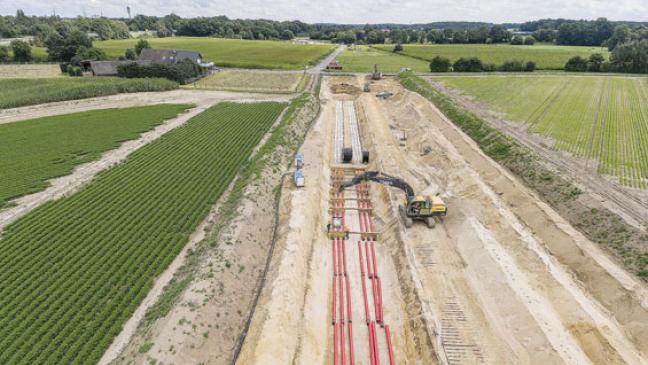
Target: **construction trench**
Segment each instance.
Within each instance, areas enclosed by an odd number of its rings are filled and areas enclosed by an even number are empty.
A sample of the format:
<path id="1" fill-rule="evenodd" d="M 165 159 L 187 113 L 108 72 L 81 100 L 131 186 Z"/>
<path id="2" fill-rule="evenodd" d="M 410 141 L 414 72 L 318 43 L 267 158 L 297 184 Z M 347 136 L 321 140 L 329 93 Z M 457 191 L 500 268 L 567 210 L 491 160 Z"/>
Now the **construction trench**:
<path id="1" fill-rule="evenodd" d="M 648 364 L 648 292 L 646 285 L 628 274 L 601 249 L 589 241 L 507 171 L 482 153 L 476 145 L 425 99 L 402 88 L 396 79 L 384 79 L 371 84 L 372 93 L 361 92 L 365 77 L 325 77 L 321 90 L 322 113 L 303 144 L 306 186 L 298 189 L 286 183 L 281 197 L 278 236 L 272 261 L 237 364 L 390 364 Z M 404 197 L 400 190 L 367 182 L 339 191 L 339 184 L 366 170 L 378 170 L 407 180 L 418 193 L 441 196 L 448 206 L 448 216 L 431 229 L 420 221 L 406 229 L 397 211 Z M 384 90 L 395 94 L 383 101 L 375 95 Z M 369 164 L 363 164 L 364 151 L 369 151 Z M 345 151 L 352 150 L 351 159 L 345 163 Z"/>

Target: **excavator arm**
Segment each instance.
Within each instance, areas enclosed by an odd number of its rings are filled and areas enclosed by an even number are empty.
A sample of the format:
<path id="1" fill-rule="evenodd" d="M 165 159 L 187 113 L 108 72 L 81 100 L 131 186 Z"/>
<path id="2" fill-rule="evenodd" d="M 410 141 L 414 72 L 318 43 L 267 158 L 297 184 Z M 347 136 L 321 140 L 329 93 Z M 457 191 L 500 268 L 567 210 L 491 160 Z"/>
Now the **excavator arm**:
<path id="1" fill-rule="evenodd" d="M 349 187 L 354 186 L 364 181 L 370 181 L 398 188 L 404 191 L 408 199 L 414 196 L 414 191 L 412 187 L 406 182 L 403 179 L 388 175 L 378 171 L 369 171 L 355 176 L 352 180 L 342 183 L 339 188 L 340 192 Z"/>

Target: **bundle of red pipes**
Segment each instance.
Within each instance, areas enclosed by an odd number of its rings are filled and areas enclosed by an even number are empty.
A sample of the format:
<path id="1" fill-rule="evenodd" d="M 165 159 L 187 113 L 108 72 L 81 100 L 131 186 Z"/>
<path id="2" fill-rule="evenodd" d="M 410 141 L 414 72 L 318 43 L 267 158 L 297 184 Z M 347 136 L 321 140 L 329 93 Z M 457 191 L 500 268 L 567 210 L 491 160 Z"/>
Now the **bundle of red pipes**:
<path id="1" fill-rule="evenodd" d="M 360 239 L 357 243 L 366 323 L 368 331 L 370 365 L 380 365 L 379 343 L 376 322 L 384 329 L 385 337 L 390 365 L 395 365 L 395 361 L 389 326 L 384 323 L 383 303 L 381 282 L 377 267 L 374 240 L 375 234 L 373 218 L 370 213 L 372 207 L 369 197 L 367 183 L 356 186 L 356 197 L 360 228 Z M 353 339 L 350 285 L 347 269 L 346 250 L 346 240 L 343 234 L 332 237 L 333 281 L 332 315 L 334 328 L 333 349 L 334 365 L 346 365 L 347 358 L 345 342 L 345 323 L 348 333 L 349 365 L 355 365 L 355 357 Z M 345 202 L 344 193 L 333 190 L 332 197 L 333 219 L 341 219 L 341 227 L 334 227 L 336 231 L 345 230 Z M 372 289 L 374 321 L 370 310 L 365 280 L 370 280 Z M 333 175 L 334 188 L 340 180 L 340 176 Z M 346 304 L 346 320 L 345 317 L 345 302 Z"/>

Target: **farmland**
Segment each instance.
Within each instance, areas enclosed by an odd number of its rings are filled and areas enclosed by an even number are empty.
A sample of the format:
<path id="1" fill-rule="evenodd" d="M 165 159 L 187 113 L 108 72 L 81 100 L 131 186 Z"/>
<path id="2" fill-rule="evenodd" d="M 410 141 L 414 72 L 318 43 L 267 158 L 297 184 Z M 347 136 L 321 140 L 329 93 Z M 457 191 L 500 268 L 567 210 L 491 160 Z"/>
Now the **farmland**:
<path id="1" fill-rule="evenodd" d="M 164 105 L 141 107 L 99 110 L 42 118 L 0 125 L 0 169 L 3 173 L 0 179 L 0 207 L 10 199 L 44 189 L 47 185 L 47 179 L 68 174 L 76 165 L 94 160 L 104 151 L 117 147 L 121 142 L 135 138 L 144 132 L 187 109 L 188 105 Z"/>
<path id="2" fill-rule="evenodd" d="M 311 65 L 332 51 L 334 47 L 329 45 L 305 45 L 274 41 L 260 41 L 208 38 L 180 37 L 170 38 L 149 38 L 148 40 L 152 47 L 166 49 L 180 49 L 200 52 L 207 61 L 211 61 L 220 67 L 254 68 L 265 69 L 303 69 L 306 65 Z M 124 40 L 112 40 L 95 42 L 95 46 L 104 50 L 110 58 L 114 59 L 124 55 L 126 48 L 133 48 L 137 42 L 136 38 Z"/>
<path id="3" fill-rule="evenodd" d="M 162 272 L 182 248 L 190 235 L 234 177 L 241 166 L 283 109 L 285 104 L 273 103 L 243 104 L 221 103 L 193 118 L 184 126 L 170 132 L 132 154 L 125 163 L 99 174 L 93 183 L 77 194 L 44 205 L 6 228 L 0 241 L 1 276 L 5 284 L 0 289 L 0 363 L 7 364 L 64 363 L 92 363 L 97 361 L 153 284 L 153 279 Z"/>
<path id="4" fill-rule="evenodd" d="M 586 159 L 598 161 L 598 173 L 615 176 L 622 185 L 638 188 L 648 188 L 648 110 L 645 101 L 648 96 L 648 84 L 646 78 L 603 76 L 569 77 L 561 76 L 488 76 L 484 77 L 449 77 L 441 78 L 446 85 L 458 89 L 491 107 L 506 114 L 507 118 L 527 124 L 529 131 L 555 140 L 554 148 Z"/>
<path id="5" fill-rule="evenodd" d="M 284 72 L 277 72 L 250 70 L 226 70 L 211 75 L 201 79 L 192 85 L 186 87 L 191 88 L 234 91 L 271 92 L 276 92 L 283 93 L 296 92 L 301 87 L 303 88 L 309 77 L 302 73 Z"/>
<path id="6" fill-rule="evenodd" d="M 379 51 L 373 48 L 362 46 L 355 46 L 353 51 L 346 50 L 338 56 L 338 60 L 344 67 L 343 71 L 354 72 L 369 72 L 373 70 L 374 64 L 378 64 L 381 71 L 390 73 L 394 73 L 399 71 L 401 67 L 406 67 L 418 72 L 425 72 L 429 71 L 429 62 L 418 59 L 397 54 L 385 51 Z"/>
<path id="7" fill-rule="evenodd" d="M 32 64 L 0 64 L 0 79 L 7 78 L 52 78 L 62 76 L 60 68 L 58 64 L 48 64 L 46 63 L 42 64 L 34 63 Z"/>
<path id="8" fill-rule="evenodd" d="M 151 91 L 164 91 L 178 88 L 178 83 L 163 79 L 130 79 L 108 78 L 75 78 L 61 77 L 59 78 L 33 79 L 0 79 L 0 109 L 11 108 L 50 102 L 81 99 L 123 93 Z"/>
<path id="9" fill-rule="evenodd" d="M 608 54 L 607 49 L 599 47 L 562 46 L 550 45 L 516 46 L 505 44 L 490 45 L 476 44 L 468 44 L 454 45 L 450 44 L 432 45 L 413 45 L 405 44 L 403 48 L 402 54 L 417 58 L 428 62 L 437 55 L 449 58 L 452 62 L 461 57 L 478 57 L 485 63 L 492 63 L 499 66 L 506 61 L 514 60 L 535 61 L 538 69 L 555 70 L 563 69 L 568 59 L 574 56 L 588 57 L 594 53 L 602 53 L 606 58 Z M 393 49 L 394 45 L 378 45 L 374 48 L 389 51 Z"/>

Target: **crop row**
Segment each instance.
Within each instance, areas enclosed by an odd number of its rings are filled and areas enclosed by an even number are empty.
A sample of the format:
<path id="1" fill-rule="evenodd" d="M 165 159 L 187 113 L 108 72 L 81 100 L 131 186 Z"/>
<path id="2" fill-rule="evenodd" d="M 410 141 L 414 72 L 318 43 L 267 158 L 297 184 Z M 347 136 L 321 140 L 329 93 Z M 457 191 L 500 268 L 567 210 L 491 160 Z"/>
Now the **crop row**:
<path id="1" fill-rule="evenodd" d="M 0 79 L 0 109 L 60 101 L 81 99 L 115 94 L 151 91 L 165 91 L 179 88 L 177 83 L 164 79 L 123 79 L 111 77 L 101 78 L 79 78 L 61 77 L 46 79 Z"/>
<path id="2" fill-rule="evenodd" d="M 150 289 L 156 276 L 166 268 L 186 243 L 189 236 L 223 192 L 284 107 L 278 103 L 240 104 L 221 103 L 191 119 L 187 125 L 170 132 L 134 153 L 125 163 L 99 174 L 95 181 L 82 191 L 67 198 L 46 204 L 7 228 L 0 243 L 0 275 L 4 284 L 0 289 L 0 364 L 83 364 L 96 362 Z"/>
<path id="3" fill-rule="evenodd" d="M 648 188 L 648 107 L 645 102 L 648 98 L 648 85 L 643 78 L 604 76 L 573 77 L 545 76 L 539 77 L 517 76 L 492 76 L 488 77 L 447 77 L 442 80 L 450 86 L 456 88 L 505 113 L 507 118 L 528 124 L 528 131 L 551 138 L 555 149 L 565 151 L 583 159 L 583 163 L 596 168 L 599 173 L 614 176 L 620 184 L 636 188 Z"/>
<path id="4" fill-rule="evenodd" d="M 133 139 L 190 107 L 186 105 L 163 105 L 116 109 L 106 109 L 41 118 L 0 125 L 0 181 L 0 207 L 10 199 L 45 189 L 48 179 L 68 174 L 76 165 L 94 160 L 104 151 L 117 147 L 121 142 Z"/>

